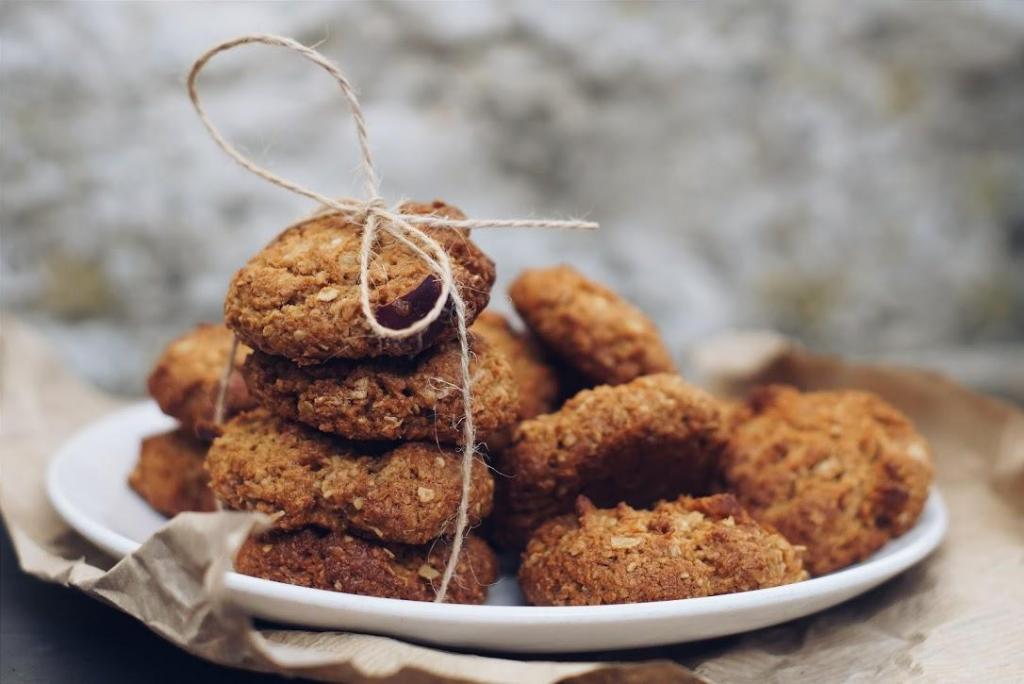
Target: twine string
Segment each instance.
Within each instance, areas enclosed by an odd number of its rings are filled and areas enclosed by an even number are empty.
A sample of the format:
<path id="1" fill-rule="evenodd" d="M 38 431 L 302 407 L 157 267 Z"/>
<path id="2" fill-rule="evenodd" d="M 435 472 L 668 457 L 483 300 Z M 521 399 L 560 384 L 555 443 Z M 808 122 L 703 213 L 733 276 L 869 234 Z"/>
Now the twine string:
<path id="1" fill-rule="evenodd" d="M 228 361 L 223 369 L 219 380 L 214 408 L 214 424 L 218 426 L 223 423 L 226 406 L 226 399 L 229 388 L 231 376 L 234 371 L 235 359 L 237 352 L 239 342 L 237 336 L 233 336 L 228 355 Z"/>
<path id="2" fill-rule="evenodd" d="M 444 602 L 457 566 L 469 524 L 469 507 L 473 462 L 477 455 L 466 304 L 456 284 L 449 256 L 439 242 L 424 232 L 423 228 L 467 229 L 488 228 L 528 228 L 585 230 L 598 228 L 596 223 L 574 220 L 494 219 L 454 220 L 439 216 L 401 214 L 398 205 L 389 211 L 380 193 L 380 182 L 370 149 L 366 122 L 354 88 L 338 67 L 317 51 L 290 38 L 266 34 L 248 34 L 224 42 L 211 48 L 198 58 L 188 74 L 187 83 L 189 97 L 200 120 L 217 145 L 234 161 L 250 172 L 280 187 L 318 202 L 324 210 L 319 216 L 334 214 L 346 216 L 352 224 L 362 226 L 359 260 L 359 290 L 361 310 L 372 332 L 382 338 L 403 339 L 422 333 L 441 316 L 448 302 L 452 303 L 460 350 L 461 394 L 464 414 L 461 466 L 461 495 L 450 551 L 434 601 Z M 252 162 L 227 140 L 213 124 L 201 102 L 196 85 L 198 75 L 216 54 L 247 44 L 263 44 L 291 50 L 323 69 L 337 82 L 348 104 L 355 126 L 367 199 L 333 198 L 282 177 Z M 381 232 L 386 233 L 423 261 L 438 278 L 442 289 L 429 311 L 419 319 L 401 328 L 386 327 L 377 320 L 371 304 L 371 286 L 369 274 L 374 248 Z M 220 425 L 224 418 L 228 379 L 233 368 L 236 337 L 217 395 L 214 420 Z"/>

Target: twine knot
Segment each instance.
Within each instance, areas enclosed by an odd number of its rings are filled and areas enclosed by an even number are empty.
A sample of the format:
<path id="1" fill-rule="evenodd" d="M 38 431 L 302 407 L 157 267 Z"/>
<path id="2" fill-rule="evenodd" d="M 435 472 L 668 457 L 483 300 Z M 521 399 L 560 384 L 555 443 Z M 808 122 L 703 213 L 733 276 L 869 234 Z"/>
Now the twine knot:
<path id="1" fill-rule="evenodd" d="M 401 214 L 399 208 L 388 210 L 380 192 L 380 184 L 370 150 L 365 119 L 354 89 L 339 68 L 318 52 L 290 38 L 265 34 L 248 34 L 226 41 L 211 48 L 196 60 L 187 78 L 188 93 L 198 117 L 219 147 L 245 169 L 278 186 L 316 201 L 323 209 L 320 215 L 343 215 L 353 224 L 361 227 L 359 290 L 362 313 L 374 334 L 386 338 L 405 338 L 421 333 L 440 317 L 448 302 L 452 304 L 460 347 L 461 394 L 464 411 L 461 467 L 462 491 L 450 552 L 435 601 L 444 602 L 450 582 L 455 572 L 468 527 L 472 464 L 477 452 L 472 406 L 468 320 L 465 303 L 454 279 L 448 254 L 438 242 L 423 231 L 422 227 L 458 229 L 496 228 L 595 229 L 598 224 L 583 221 L 523 220 L 455 220 L 437 216 L 409 216 Z M 334 78 L 349 104 L 361 156 L 367 200 L 334 199 L 279 176 L 249 160 L 223 137 L 207 116 L 196 89 L 197 75 L 215 55 L 242 45 L 254 43 L 282 47 L 295 52 L 322 68 Z M 441 290 L 431 309 L 421 318 L 401 328 L 389 328 L 379 323 L 371 306 L 370 263 L 379 231 L 385 232 L 422 260 L 440 281 Z M 236 336 L 222 377 L 215 408 L 215 421 L 223 421 L 227 382 L 234 365 Z"/>
<path id="2" fill-rule="evenodd" d="M 381 196 L 364 202 L 362 207 L 352 218 L 354 223 L 365 226 L 372 214 L 379 219 L 387 220 L 388 213 L 385 200 Z"/>

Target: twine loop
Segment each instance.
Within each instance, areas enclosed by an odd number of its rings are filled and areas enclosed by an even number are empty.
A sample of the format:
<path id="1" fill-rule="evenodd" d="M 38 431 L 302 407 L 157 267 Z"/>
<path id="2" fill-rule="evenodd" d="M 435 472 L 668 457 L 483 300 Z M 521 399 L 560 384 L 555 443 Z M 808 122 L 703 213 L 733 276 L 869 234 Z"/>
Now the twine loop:
<path id="1" fill-rule="evenodd" d="M 455 318 L 461 356 L 460 370 L 462 403 L 464 412 L 461 467 L 462 491 L 450 552 L 434 601 L 443 603 L 455 572 L 467 530 L 472 466 L 477 453 L 476 436 L 472 407 L 469 340 L 466 305 L 455 281 L 449 256 L 441 245 L 424 231 L 424 227 L 454 229 L 501 228 L 596 229 L 597 223 L 579 221 L 474 219 L 456 220 L 430 215 L 403 215 L 397 206 L 389 210 L 380 193 L 380 182 L 370 149 L 365 119 L 354 88 L 338 67 L 317 51 L 290 38 L 266 34 L 248 34 L 221 43 L 209 49 L 195 61 L 187 77 L 188 93 L 199 119 L 218 146 L 237 163 L 250 172 L 280 187 L 318 202 L 321 208 L 319 216 L 342 215 L 353 225 L 362 226 L 359 283 L 361 311 L 373 333 L 383 338 L 406 338 L 422 333 L 439 318 L 450 300 Z M 282 177 L 252 162 L 223 137 L 208 116 L 197 92 L 196 81 L 200 72 L 215 55 L 246 44 L 262 44 L 290 49 L 323 69 L 336 81 L 348 104 L 355 126 L 367 200 L 335 199 Z M 401 328 L 386 327 L 378 321 L 371 305 L 371 287 L 369 273 L 374 247 L 381 232 L 387 234 L 423 261 L 439 280 L 441 290 L 431 309 L 419 319 Z M 214 419 L 219 423 L 223 421 L 228 379 L 233 368 L 237 340 L 236 336 L 218 391 Z"/>

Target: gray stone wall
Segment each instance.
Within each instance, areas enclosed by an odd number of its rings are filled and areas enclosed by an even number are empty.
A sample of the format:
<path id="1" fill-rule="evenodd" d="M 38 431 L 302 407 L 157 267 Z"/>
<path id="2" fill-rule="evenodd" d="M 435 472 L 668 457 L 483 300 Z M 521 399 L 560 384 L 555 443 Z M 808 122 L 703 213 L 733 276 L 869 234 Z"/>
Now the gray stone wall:
<path id="1" fill-rule="evenodd" d="M 586 216 L 603 223 L 600 235 L 487 233 L 478 239 L 498 260 L 502 286 L 523 266 L 568 261 L 626 293 L 655 316 L 681 357 L 691 342 L 730 327 L 772 326 L 820 348 L 854 354 L 914 356 L 917 351 L 997 344 L 1015 359 L 1024 325 L 1024 2 L 509 3 L 5 4 L 0 9 L 0 73 L 2 77 L 2 303 L 45 328 L 80 371 L 110 388 L 138 392 L 147 366 L 167 339 L 196 320 L 216 318 L 229 274 L 310 204 L 245 173 L 218 151 L 195 119 L 183 90 L 184 75 L 193 58 L 214 41 L 254 30 L 292 35 L 338 60 L 360 88 L 387 197 L 444 198 L 475 216 Z M 212 113 L 231 139 L 272 168 L 335 195 L 360 189 L 351 125 L 339 95 L 327 78 L 296 58 L 267 48 L 251 48 L 216 59 L 202 81 Z"/>

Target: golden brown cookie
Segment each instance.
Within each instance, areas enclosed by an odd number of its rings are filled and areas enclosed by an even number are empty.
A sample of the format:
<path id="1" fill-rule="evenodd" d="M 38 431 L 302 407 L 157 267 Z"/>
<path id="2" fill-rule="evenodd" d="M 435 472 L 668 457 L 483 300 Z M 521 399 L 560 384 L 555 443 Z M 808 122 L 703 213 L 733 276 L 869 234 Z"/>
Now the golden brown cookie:
<path id="1" fill-rule="evenodd" d="M 864 559 L 888 541 L 912 528 L 923 508 L 933 474 L 929 446 L 903 414 L 873 394 L 857 391 L 801 392 L 791 387 L 769 386 L 754 391 L 743 406 L 733 412 L 731 444 L 723 463 L 724 485 L 756 519 L 771 525 L 795 544 L 807 547 L 805 562 L 811 574 L 820 575 Z"/>
<path id="2" fill-rule="evenodd" d="M 700 498 L 682 497 L 675 501 L 658 503 L 653 510 L 636 510 L 623 503 L 612 509 L 599 510 L 582 497 L 575 512 L 546 522 L 529 541 L 519 572 L 519 583 L 528 601 L 535 605 L 602 605 L 680 599 L 754 590 L 796 582 L 806 578 L 799 552 L 784 537 L 756 523 L 730 494 Z"/>
<path id="3" fill-rule="evenodd" d="M 340 530 L 348 530 L 370 538 L 409 544 L 422 544 L 453 531 L 451 523 L 456 516 L 461 496 L 461 456 L 455 452 L 424 441 L 399 444 L 349 442 L 273 415 L 263 408 L 239 415 L 224 426 L 222 435 L 211 444 L 206 463 L 214 492 L 231 509 L 259 511 L 278 516 L 274 525 L 281 530 L 313 525 Z M 485 465 L 478 460 L 474 465 L 470 501 L 470 524 L 476 525 L 492 510 L 493 480 Z"/>
<path id="4" fill-rule="evenodd" d="M 653 322 L 638 309 L 608 289 L 586 278 L 569 266 L 524 271 L 510 286 L 509 293 L 517 310 L 529 327 L 549 349 L 594 384 L 622 384 L 643 375 L 674 371 L 674 363 Z"/>
<path id="5" fill-rule="evenodd" d="M 495 538 L 504 546 L 520 549 L 532 531 L 544 520 L 571 510 L 578 495 L 584 494 L 603 507 L 624 501 L 640 506 L 684 493 L 705 493 L 711 485 L 716 460 L 724 446 L 718 402 L 702 390 L 691 386 L 675 374 L 659 374 L 642 377 L 624 385 L 599 387 L 580 392 L 556 413 L 539 416 L 518 425 L 511 445 L 497 457 L 497 470 L 502 476 L 494 524 Z"/>
<path id="6" fill-rule="evenodd" d="M 139 459 L 129 478 L 129 484 L 152 508 L 169 517 L 188 511 L 206 512 L 215 510 L 214 495 L 208 484 L 208 476 L 203 466 L 208 446 L 182 429 L 148 437 L 142 441 Z"/>
<path id="7" fill-rule="evenodd" d="M 515 330 L 503 315 L 491 311 L 483 311 L 473 325 L 473 331 L 485 338 L 491 347 L 503 354 L 509 362 L 519 395 L 519 419 L 526 419 L 550 412 L 555 408 L 559 393 L 559 383 L 557 373 L 548 362 L 542 349 L 532 336 Z"/>
<path id="8" fill-rule="evenodd" d="M 380 597 L 433 602 L 448 557 L 449 547 L 444 541 L 428 546 L 410 546 L 366 541 L 341 532 L 310 528 L 290 532 L 274 531 L 247 539 L 235 559 L 235 569 L 244 574 L 300 586 Z M 468 536 L 448 590 L 446 601 L 451 603 L 480 604 L 485 601 L 489 585 L 498 579 L 498 563 L 493 551 L 478 537 Z"/>
<path id="9" fill-rule="evenodd" d="M 403 339 L 378 337 L 368 326 L 361 311 L 359 289 L 359 258 L 362 229 L 338 215 L 317 217 L 288 228 L 247 263 L 232 279 L 225 303 L 225 321 L 247 344 L 268 354 L 284 356 L 303 366 L 336 358 L 355 359 L 376 356 L 411 356 L 455 335 L 455 319 L 449 310 L 421 335 Z M 403 328 L 423 317 L 440 295 L 440 282 L 420 259 L 388 234 L 381 232 L 370 271 L 372 281 L 371 302 L 379 322 L 388 328 Z M 445 228 L 423 228 L 450 256 L 453 272 L 466 305 L 468 325 L 486 305 L 495 276 L 494 263 L 468 238 L 468 231 Z M 439 201 L 428 204 L 406 203 L 401 210 L 408 214 L 434 214 L 454 219 L 464 219 L 462 212 Z"/>
<path id="10" fill-rule="evenodd" d="M 194 329 L 169 344 L 160 357 L 147 382 L 148 390 L 163 412 L 179 420 L 184 429 L 203 439 L 212 439 L 217 432 L 213 420 L 214 408 L 220 379 L 226 364 L 232 341 L 232 333 L 221 324 L 201 324 Z M 229 378 L 225 407 L 227 417 L 256 406 L 255 400 L 250 397 L 244 381 L 236 370 Z M 240 344 L 234 360 L 237 370 L 251 350 Z"/>
<path id="11" fill-rule="evenodd" d="M 321 430 L 360 440 L 418 440 L 454 444 L 462 442 L 464 409 L 461 391 L 461 356 L 458 341 L 448 341 L 413 358 L 383 358 L 359 362 L 336 360 L 313 366 L 299 366 L 282 357 L 273 357 L 257 351 L 247 359 L 242 371 L 250 390 L 263 406 L 279 415 L 298 420 Z M 516 388 L 508 362 L 482 339 L 474 339 L 471 344 L 471 371 L 473 395 L 473 411 L 478 438 L 484 440 L 492 433 L 506 429 L 515 421 L 518 404 Z"/>

